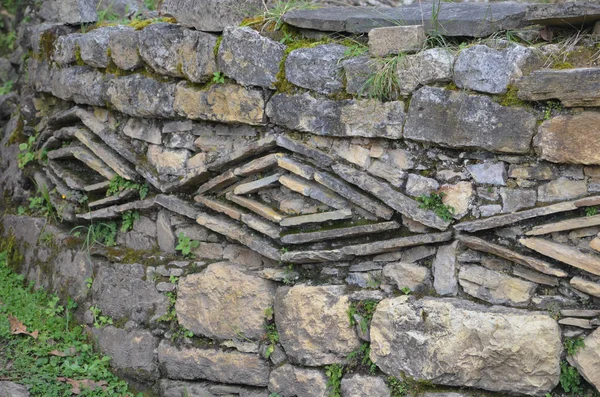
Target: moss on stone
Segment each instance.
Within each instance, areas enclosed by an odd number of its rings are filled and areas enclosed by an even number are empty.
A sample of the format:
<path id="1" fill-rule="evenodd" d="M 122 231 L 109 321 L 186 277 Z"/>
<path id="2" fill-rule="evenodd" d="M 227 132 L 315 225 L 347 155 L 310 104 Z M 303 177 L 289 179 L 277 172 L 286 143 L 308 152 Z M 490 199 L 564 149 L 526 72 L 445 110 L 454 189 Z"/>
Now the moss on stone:
<path id="1" fill-rule="evenodd" d="M 518 88 L 513 85 L 509 85 L 506 93 L 498 97 L 498 103 L 503 106 L 510 107 L 531 107 L 528 103 L 518 98 Z"/>
<path id="2" fill-rule="evenodd" d="M 213 51 L 215 59 L 217 58 L 220 46 L 222 42 L 223 38 L 223 36 L 222 35 L 217 38 L 217 41 L 213 49 Z"/>
<path id="3" fill-rule="evenodd" d="M 58 37 L 55 32 L 53 32 L 50 28 L 42 33 L 39 44 L 40 48 L 40 53 L 43 59 L 47 59 L 48 61 L 51 57 L 54 51 L 55 40 L 56 41 Z"/>

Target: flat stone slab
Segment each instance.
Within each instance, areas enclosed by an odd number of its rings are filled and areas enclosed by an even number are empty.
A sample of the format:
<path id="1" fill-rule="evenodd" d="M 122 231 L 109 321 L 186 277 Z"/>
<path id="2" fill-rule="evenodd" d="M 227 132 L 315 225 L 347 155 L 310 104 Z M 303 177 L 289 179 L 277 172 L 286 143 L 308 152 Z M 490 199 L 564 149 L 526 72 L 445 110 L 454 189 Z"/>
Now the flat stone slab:
<path id="1" fill-rule="evenodd" d="M 596 226 L 600 225 L 600 215 L 595 215 L 595 216 L 575 218 L 553 223 L 537 226 L 536 226 L 529 231 L 524 234 L 528 236 L 537 235 L 542 235 L 557 232 Z"/>
<path id="2" fill-rule="evenodd" d="M 207 0 L 199 2 L 195 0 L 167 0 L 162 3 L 161 11 L 175 17 L 180 24 L 187 27 L 192 27 L 200 31 L 215 32 L 221 32 L 225 27 L 232 26 L 238 26 L 245 17 L 252 16 L 262 9 L 262 4 L 260 0 Z"/>
<path id="3" fill-rule="evenodd" d="M 458 278 L 460 284 L 465 292 L 470 295 L 493 304 L 497 304 L 518 307 L 524 307 L 528 305 L 537 287 L 536 284 L 506 275 L 480 266 L 468 265 L 463 265 L 459 271 Z"/>
<path id="4" fill-rule="evenodd" d="M 600 4 L 592 1 L 587 1 L 583 2 L 571 2 L 547 4 L 535 4 L 530 6 L 526 15 L 525 20 L 531 24 L 554 25 L 566 25 L 573 26 L 585 24 L 590 24 L 600 19 Z"/>
<path id="5" fill-rule="evenodd" d="M 562 350 L 560 327 L 548 314 L 495 306 L 490 307 L 459 299 L 445 299 L 427 298 L 419 300 L 404 296 L 385 300 L 378 304 L 370 327 L 371 347 L 370 359 L 387 375 L 396 375 L 401 372 L 413 378 L 451 386 L 471 387 L 494 391 L 532 395 L 542 395 L 556 387 L 560 374 L 559 362 Z"/>
<path id="6" fill-rule="evenodd" d="M 572 115 L 561 115 L 543 122 L 539 129 L 539 132 L 534 139 L 534 147 L 538 156 L 542 159 L 555 163 L 600 164 L 600 144 L 595 138 L 600 131 L 600 112 L 589 111 L 585 111 L 581 113 Z"/>
<path id="7" fill-rule="evenodd" d="M 460 242 L 470 248 L 475 250 L 492 254 L 536 270 L 545 274 L 557 277 L 568 277 L 567 273 L 546 262 L 533 257 L 523 255 L 496 244 L 491 243 L 477 237 L 471 236 L 460 235 L 456 237 Z"/>
<path id="8" fill-rule="evenodd" d="M 256 159 L 234 169 L 234 174 L 237 176 L 244 177 L 258 173 L 261 173 L 266 170 L 278 164 L 280 159 L 284 156 L 283 153 L 274 153 Z"/>
<path id="9" fill-rule="evenodd" d="M 276 184 L 278 184 L 280 175 L 279 173 L 273 175 L 250 182 L 241 184 L 235 187 L 233 191 L 234 195 L 243 195 L 253 193 L 270 186 Z"/>
<path id="10" fill-rule="evenodd" d="M 600 256 L 588 254 L 582 252 L 576 248 L 562 244 L 557 243 L 539 238 L 524 238 L 519 240 L 521 244 L 541 254 L 586 271 L 595 275 L 600 275 Z"/>
<path id="11" fill-rule="evenodd" d="M 554 204 L 514 213 L 496 216 L 480 220 L 464 222 L 454 226 L 455 229 L 459 231 L 473 232 L 500 227 L 513 224 L 525 220 L 557 213 L 570 211 L 581 207 L 592 206 L 600 204 L 600 197 L 595 196 L 582 199 Z"/>
<path id="12" fill-rule="evenodd" d="M 348 219 L 352 218 L 353 212 L 349 209 L 340 209 L 342 210 L 331 211 L 307 215 L 289 217 L 281 221 L 279 225 L 286 227 L 297 226 L 314 223 L 322 223 L 337 220 L 341 220 Z"/>
<path id="13" fill-rule="evenodd" d="M 348 246 L 341 248 L 340 251 L 346 255 L 363 256 L 377 254 L 394 251 L 399 249 L 421 245 L 437 243 L 448 241 L 452 239 L 453 232 L 445 232 L 443 233 L 431 233 L 423 235 L 418 235 L 374 242 L 370 243 Z"/>
<path id="14" fill-rule="evenodd" d="M 350 207 L 349 203 L 343 198 L 329 189 L 318 184 L 293 175 L 282 175 L 279 179 L 280 183 L 291 190 L 318 201 L 333 208 L 340 210 L 345 209 Z"/>
<path id="15" fill-rule="evenodd" d="M 310 180 L 314 179 L 315 168 L 309 165 L 286 156 L 277 159 L 277 165 L 281 168 L 289 171 L 305 179 Z"/>
<path id="16" fill-rule="evenodd" d="M 517 84 L 519 98 L 531 101 L 540 101 L 554 99 L 558 99 L 566 107 L 595 107 L 600 106 L 600 68 L 584 68 L 561 70 L 544 69 L 535 71 L 529 75 L 520 79 Z"/>
<path id="17" fill-rule="evenodd" d="M 208 165 L 208 169 L 212 171 L 221 171 L 225 169 L 230 168 L 232 164 L 235 164 L 250 157 L 267 152 L 272 149 L 277 145 L 279 145 L 279 138 L 273 135 L 269 135 L 246 145 L 239 149 L 220 157 L 216 160 Z M 233 171 L 237 170 L 237 168 Z"/>
<path id="18" fill-rule="evenodd" d="M 277 137 L 277 146 L 287 149 L 291 151 L 307 157 L 314 160 L 319 164 L 323 166 L 329 166 L 335 162 L 334 158 L 328 154 L 327 154 L 322 151 L 312 148 L 298 141 L 282 135 Z"/>
<path id="19" fill-rule="evenodd" d="M 600 298 L 600 284 L 584 279 L 580 277 L 575 277 L 571 279 L 570 284 L 572 287 L 587 294 L 595 296 Z"/>
<path id="20" fill-rule="evenodd" d="M 96 172 L 109 180 L 118 175 L 90 150 L 82 146 L 72 145 L 62 148 L 61 148 L 48 152 L 48 157 L 50 160 L 65 159 L 77 159 Z"/>
<path id="21" fill-rule="evenodd" d="M 285 22 L 293 26 L 324 31 L 359 33 L 366 33 L 377 27 L 416 25 L 425 24 L 425 32 L 436 28 L 443 35 L 454 36 L 484 37 L 498 31 L 521 27 L 527 24 L 524 20 L 527 8 L 526 4 L 504 2 L 500 3 L 445 3 L 441 5 L 436 17 L 435 4 L 416 4 L 392 8 L 368 7 L 333 7 L 303 10 L 298 10 L 287 13 L 284 17 Z"/>
<path id="22" fill-rule="evenodd" d="M 16 383 L 7 381 L 0 381 L 0 396 L 15 397 L 29 397 L 30 394 L 26 386 L 21 384 Z"/>
<path id="23" fill-rule="evenodd" d="M 329 240 L 339 238 L 346 238 L 364 235 L 385 232 L 383 231 L 395 230 L 401 227 L 401 225 L 394 221 L 369 225 L 355 226 L 351 227 L 334 229 L 325 231 L 305 233 L 298 233 L 286 235 L 281 238 L 282 243 L 289 244 L 302 244 L 311 242 Z"/>
<path id="24" fill-rule="evenodd" d="M 282 221 L 286 217 L 280 213 L 272 208 L 257 201 L 243 197 L 237 196 L 230 192 L 226 194 L 226 198 L 231 201 L 239 205 L 252 211 L 270 221 L 278 223 Z"/>
<path id="25" fill-rule="evenodd" d="M 525 110 L 501 106 L 487 97 L 479 95 L 469 95 L 463 92 L 446 90 L 441 88 L 423 87 L 415 93 L 411 101 L 404 130 L 404 137 L 410 139 L 422 142 L 429 142 L 452 148 L 472 148 L 503 153 L 527 153 L 530 149 L 533 136 L 536 131 L 537 123 L 536 117 Z"/>

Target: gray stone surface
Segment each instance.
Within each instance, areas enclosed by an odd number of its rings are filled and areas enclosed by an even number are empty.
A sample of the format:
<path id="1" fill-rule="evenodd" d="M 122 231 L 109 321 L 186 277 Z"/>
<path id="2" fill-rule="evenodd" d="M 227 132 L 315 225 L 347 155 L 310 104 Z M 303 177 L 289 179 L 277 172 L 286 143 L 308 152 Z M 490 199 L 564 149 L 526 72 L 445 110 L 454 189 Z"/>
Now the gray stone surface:
<path id="1" fill-rule="evenodd" d="M 366 95 L 368 92 L 367 82 L 372 75 L 378 71 L 378 64 L 369 57 L 367 56 L 361 56 L 359 57 L 353 57 L 342 61 L 342 65 L 346 78 L 346 93 L 353 94 Z"/>
<path id="2" fill-rule="evenodd" d="M 402 127 L 405 117 L 403 101 L 396 101 L 383 103 L 373 100 L 345 100 L 337 101 L 312 97 L 309 93 L 301 95 L 277 94 L 271 98 L 267 105 L 266 112 L 272 122 L 290 129 L 327 136 L 352 137 L 350 136 L 375 137 L 397 139 L 402 137 Z"/>
<path id="3" fill-rule="evenodd" d="M 530 208 L 534 206 L 537 200 L 537 194 L 535 190 L 529 189 L 521 189 L 517 188 L 513 189 L 507 188 L 500 188 L 500 196 L 502 197 L 503 205 L 502 213 L 512 213 L 519 210 L 526 208 Z"/>
<path id="4" fill-rule="evenodd" d="M 78 40 L 83 35 L 75 33 L 60 36 L 56 39 L 53 53 L 52 54 L 52 60 L 61 65 L 67 65 L 76 62 L 76 51 L 78 47 Z"/>
<path id="5" fill-rule="evenodd" d="M 97 21 L 97 4 L 95 0 L 56 0 L 56 6 L 57 16 L 55 16 L 57 21 L 69 24 L 91 23 Z"/>
<path id="6" fill-rule="evenodd" d="M 408 174 L 406 185 L 405 189 L 407 194 L 414 197 L 418 197 L 424 195 L 428 196 L 439 188 L 439 183 L 435 179 L 429 178 L 414 174 Z"/>
<path id="7" fill-rule="evenodd" d="M 223 39 L 219 48 L 218 59 L 218 68 L 226 75 L 246 86 L 259 86 L 274 89 L 280 67 L 280 63 L 283 57 L 286 46 L 261 35 L 256 31 L 248 27 L 226 28 L 223 33 Z"/>
<path id="8" fill-rule="evenodd" d="M 128 265 L 115 264 L 117 265 L 104 265 L 99 268 L 92 285 L 92 291 L 93 301 L 103 314 L 111 317 L 116 321 L 125 319 L 147 324 L 152 323 L 167 312 L 168 306 L 167 298 L 157 291 L 152 281 L 145 281 L 145 274 L 144 267 L 138 264 Z M 127 301 L 127 305 L 122 304 Z"/>
<path id="9" fill-rule="evenodd" d="M 473 95 L 441 89 L 442 88 L 422 87 L 412 98 L 404 131 L 405 138 L 419 141 L 430 142 L 453 148 L 477 148 L 495 152 L 516 153 L 527 153 L 530 149 L 531 141 L 536 129 L 536 117 L 523 110 L 500 106 L 487 97 Z"/>
<path id="10" fill-rule="evenodd" d="M 293 363 L 311 366 L 317 366 L 341 362 L 345 362 L 346 356 L 360 345 L 360 341 L 349 323 L 347 313 L 350 303 L 345 286 L 314 286 L 298 285 L 293 287 L 282 287 L 277 290 L 275 305 L 275 319 L 280 338 L 280 342 Z"/>
<path id="11" fill-rule="evenodd" d="M 454 81 L 459 88 L 465 88 L 487 93 L 496 94 L 501 94 L 506 92 L 508 87 L 515 79 L 523 74 L 521 68 L 525 68 L 529 60 L 535 58 L 536 54 L 533 50 L 523 46 L 512 44 L 503 49 L 498 49 L 482 45 L 476 45 L 463 50 L 459 54 L 454 65 Z"/>
<path id="12" fill-rule="evenodd" d="M 289 364 L 286 364 L 273 370 L 270 375 L 269 384 L 269 391 L 283 397 L 305 396 L 306 397 L 327 397 L 328 393 L 327 378 L 321 370 L 296 367 Z"/>
<path id="13" fill-rule="evenodd" d="M 191 347 L 177 348 L 164 339 L 158 347 L 158 358 L 161 372 L 170 379 L 187 380 L 203 379 L 222 383 L 239 384 L 255 386 L 268 386 L 270 369 L 268 363 L 260 358 L 257 354 L 251 354 L 211 349 L 203 349 Z"/>
<path id="14" fill-rule="evenodd" d="M 476 183 L 483 184 L 501 185 L 502 186 L 506 185 L 507 173 L 505 165 L 503 162 L 494 163 L 488 162 L 478 164 L 470 165 L 466 167 L 469 172 L 472 176 Z"/>
<path id="15" fill-rule="evenodd" d="M 29 397 L 30 395 L 28 390 L 26 386 L 18 383 L 7 381 L 0 381 L 0 396 L 13 397 Z"/>
<path id="16" fill-rule="evenodd" d="M 217 32 L 221 32 L 226 27 L 239 25 L 245 17 L 256 15 L 263 11 L 261 0 L 210 0 L 199 2 L 195 0 L 165 0 L 162 4 L 161 11 L 175 17 L 180 24 L 187 27 L 192 27 L 200 31 Z"/>
<path id="17" fill-rule="evenodd" d="M 563 105 L 567 107 L 591 107 L 600 106 L 600 70 L 597 68 L 576 68 L 578 69 L 558 70 L 547 69 L 535 71 L 530 75 L 521 79 L 517 84 L 518 90 L 518 97 L 525 100 L 538 101 L 554 99 L 560 100 Z"/>
<path id="18" fill-rule="evenodd" d="M 124 27 L 110 33 L 108 45 L 110 50 L 110 54 L 113 61 L 118 68 L 125 70 L 133 70 L 143 65 L 143 61 L 139 53 L 139 32 L 133 28 Z"/>
<path id="19" fill-rule="evenodd" d="M 452 243 L 452 244 L 440 247 L 437 252 L 435 259 L 432 264 L 432 271 L 434 280 L 433 285 L 437 293 L 442 296 L 456 296 L 458 292 L 458 285 L 456 272 L 457 264 L 457 250 L 458 242 L 456 241 Z"/>
<path id="20" fill-rule="evenodd" d="M 106 96 L 115 109 L 128 115 L 136 117 L 161 118 L 170 118 L 175 117 L 175 112 L 173 108 L 175 92 L 175 85 L 170 83 L 165 83 L 139 75 L 132 75 L 112 79 L 109 83 L 106 92 Z"/>
<path id="21" fill-rule="evenodd" d="M 201 335 L 214 339 L 233 339 L 242 334 L 246 339 L 259 340 L 264 334 L 265 311 L 273 306 L 276 286 L 271 282 L 243 272 L 242 269 L 228 263 L 216 263 L 210 265 L 201 273 L 193 274 L 180 279 L 178 287 L 178 298 L 175 306 L 179 323 L 196 334 Z"/>
<path id="22" fill-rule="evenodd" d="M 562 201 L 579 197 L 587 194 L 587 185 L 585 181 L 575 181 L 562 177 L 561 177 L 553 181 L 547 183 L 538 187 L 538 201 L 547 203 L 551 202 Z"/>
<path id="23" fill-rule="evenodd" d="M 344 377 L 341 382 L 341 392 L 344 397 L 362 397 L 366 396 L 373 397 L 390 397 L 390 392 L 385 382 L 381 377 L 369 376 L 358 374 L 356 374 L 350 377 Z"/>
<path id="24" fill-rule="evenodd" d="M 211 34 L 184 29 L 177 25 L 165 23 L 157 23 L 147 27 L 140 33 L 139 42 L 139 52 L 144 61 L 154 70 L 159 73 L 176 77 L 184 77 L 193 82 L 200 83 L 208 81 L 217 70 L 213 49 L 217 41 L 216 37 Z"/>
<path id="25" fill-rule="evenodd" d="M 210 392 L 210 388 L 214 385 L 208 382 L 193 382 L 177 381 L 166 379 L 161 379 L 159 383 L 160 396 L 165 397 L 181 397 L 190 396 L 213 397 L 217 397 L 217 395 Z"/>
<path id="26" fill-rule="evenodd" d="M 407 376 L 443 385 L 464 386 L 496 391 L 537 395 L 549 392 L 557 385 L 560 373 L 559 363 L 562 350 L 560 330 L 557 323 L 545 313 L 530 312 L 500 307 L 489 307 L 458 299 L 444 299 L 426 298 L 418 301 L 411 297 L 399 297 L 379 302 L 371 324 L 371 358 L 385 374 L 393 375 L 403 371 Z M 475 353 L 477 360 L 471 359 Z"/>
<path id="27" fill-rule="evenodd" d="M 455 62 L 455 56 L 450 50 L 442 48 L 434 48 L 422 51 L 417 54 L 404 57 L 398 67 L 398 76 L 400 93 L 404 95 L 410 94 L 423 85 L 428 85 L 438 83 L 444 83 L 452 81 L 453 75 L 453 66 Z"/>
<path id="28" fill-rule="evenodd" d="M 600 330 L 599 328 L 584 339 L 584 347 L 580 349 L 576 354 L 569 358 L 570 363 L 576 367 L 578 371 L 587 381 L 598 389 L 600 389 Z"/>
<path id="29" fill-rule="evenodd" d="M 537 287 L 536 284 L 508 276 L 501 273 L 478 266 L 467 266 L 463 265 L 460 270 L 458 275 L 459 283 L 468 294 L 493 304 L 499 304 L 518 307 L 524 307 L 528 305 Z"/>
<path id="30" fill-rule="evenodd" d="M 50 92 L 55 96 L 64 100 L 75 102 L 79 104 L 84 104 L 98 106 L 105 106 L 104 96 L 107 88 L 106 77 L 98 71 L 90 67 L 84 66 L 74 66 L 66 68 L 58 69 L 52 68 L 49 76 Z"/>
<path id="31" fill-rule="evenodd" d="M 176 175 L 181 176 L 185 175 L 187 162 L 190 156 L 190 152 L 185 149 L 168 149 L 158 145 L 149 145 L 147 153 L 147 157 L 149 164 L 155 167 L 156 171 L 160 174 Z"/>
<path id="32" fill-rule="evenodd" d="M 78 38 L 77 42 L 80 52 L 81 60 L 88 65 L 98 68 L 106 68 L 109 64 L 110 58 L 108 48 L 109 38 L 112 32 L 120 30 L 121 26 L 113 26 L 111 27 L 103 27 L 95 29 L 88 33 L 83 34 Z"/>
<path id="33" fill-rule="evenodd" d="M 342 92 L 344 88 L 342 68 L 341 62 L 345 55 L 346 47 L 338 44 L 327 44 L 309 48 L 302 48 L 292 51 L 288 56 L 285 63 L 285 74 L 288 81 L 297 86 L 315 91 L 324 94 L 332 94 Z"/>
<path id="34" fill-rule="evenodd" d="M 123 134 L 124 134 L 132 138 L 142 140 L 159 146 L 162 142 L 162 136 L 159 124 L 155 120 L 151 120 L 134 118 L 130 118 L 126 123 L 123 129 Z"/>
<path id="35" fill-rule="evenodd" d="M 153 336 L 149 331 L 136 329 L 128 331 L 110 326 L 99 329 L 93 328 L 92 333 L 96 339 L 98 347 L 103 354 L 111 357 L 111 366 L 125 376 L 130 377 L 138 381 L 153 381 L 159 378 L 158 364 L 155 350 L 158 347 L 159 339 Z"/>
<path id="36" fill-rule="evenodd" d="M 525 19 L 530 23 L 548 25 L 568 25 L 590 23 L 600 19 L 600 6 L 594 2 L 585 2 L 581 3 L 577 2 L 572 3 L 567 3 L 536 4 L 529 7 Z"/>
<path id="37" fill-rule="evenodd" d="M 424 288 L 431 285 L 431 274 L 429 269 L 423 266 L 417 265 L 413 263 L 408 263 L 398 262 L 386 265 L 383 270 L 383 276 L 391 281 L 395 285 L 398 290 L 402 290 L 404 288 L 408 288 L 412 291 L 422 292 Z"/>
<path id="38" fill-rule="evenodd" d="M 367 9 L 356 7 L 331 7 L 319 9 L 295 10 L 285 15 L 284 20 L 291 25 L 303 28 L 335 32 L 366 33 L 372 29 L 378 27 L 404 25 L 419 25 L 425 22 L 425 31 L 436 30 L 448 36 L 486 37 L 495 32 L 525 26 L 524 18 L 527 4 L 511 3 L 451 3 L 441 5 L 441 9 L 436 9 L 434 4 L 414 4 L 393 8 L 373 8 Z"/>
<path id="39" fill-rule="evenodd" d="M 413 25 L 409 26 L 398 26 L 377 28 L 373 29 L 368 32 L 368 38 L 369 52 L 371 56 L 380 57 L 402 53 L 412 53 L 422 49 L 425 44 L 426 38 L 425 31 L 423 25 Z"/>

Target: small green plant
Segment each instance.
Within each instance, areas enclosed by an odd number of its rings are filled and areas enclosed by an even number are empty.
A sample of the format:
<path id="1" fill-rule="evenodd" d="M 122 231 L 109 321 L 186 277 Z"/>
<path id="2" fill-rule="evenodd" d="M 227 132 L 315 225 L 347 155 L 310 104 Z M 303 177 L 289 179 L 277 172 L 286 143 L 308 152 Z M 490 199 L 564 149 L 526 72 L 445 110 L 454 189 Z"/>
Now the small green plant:
<path id="1" fill-rule="evenodd" d="M 275 323 L 274 322 L 274 311 L 272 307 L 268 307 L 264 312 L 265 316 L 265 337 L 269 344 L 265 352 L 265 357 L 268 359 L 273 352 L 277 343 L 279 342 L 279 334 Z"/>
<path id="2" fill-rule="evenodd" d="M 400 288 L 400 291 L 405 295 L 410 295 L 412 291 L 411 290 L 410 288 L 405 286 L 405 287 Z"/>
<path id="3" fill-rule="evenodd" d="M 29 163 L 36 159 L 35 142 L 38 136 L 30 136 L 26 143 L 22 143 L 19 145 L 18 164 L 18 168 L 22 169 Z"/>
<path id="4" fill-rule="evenodd" d="M 374 313 L 379 302 L 375 300 L 364 300 L 357 302 L 352 302 L 348 308 L 347 313 L 350 325 L 353 326 L 357 325 L 357 321 L 355 315 L 361 316 L 359 325 L 362 331 L 365 335 L 367 333 L 369 324 L 372 319 Z"/>
<path id="5" fill-rule="evenodd" d="M 213 75 L 212 82 L 218 84 L 224 84 L 225 82 L 225 75 L 221 72 L 214 72 Z"/>
<path id="6" fill-rule="evenodd" d="M 0 86 L 0 95 L 5 95 L 11 92 L 12 92 L 14 83 L 12 82 L 14 81 L 8 80 L 10 81 L 6 81 L 3 85 Z"/>
<path id="7" fill-rule="evenodd" d="M 386 383 L 390 391 L 391 397 L 403 397 L 407 396 L 409 391 L 409 387 L 407 383 L 398 379 L 398 378 L 391 376 L 386 379 Z"/>
<path id="8" fill-rule="evenodd" d="M 578 337 L 574 338 L 566 338 L 563 343 L 565 350 L 569 356 L 575 355 L 581 348 L 585 347 L 584 341 L 583 337 Z"/>
<path id="9" fill-rule="evenodd" d="M 428 210 L 432 210 L 437 215 L 445 221 L 450 222 L 454 214 L 455 210 L 452 206 L 446 205 L 443 202 L 443 198 L 446 195 L 442 192 L 443 193 L 433 193 L 429 196 L 425 195 L 419 196 L 416 200 L 420 203 L 419 208 Z"/>
<path id="10" fill-rule="evenodd" d="M 144 4 L 148 10 L 152 11 L 156 11 L 157 7 L 156 6 L 156 0 L 144 0 Z"/>
<path id="11" fill-rule="evenodd" d="M 91 306 L 90 309 L 89 309 L 93 316 L 93 323 L 95 328 L 101 328 L 113 324 L 113 319 L 108 316 L 104 316 L 103 317 L 102 312 L 99 308 L 95 306 Z"/>
<path id="12" fill-rule="evenodd" d="M 395 100 L 400 94 L 400 83 L 397 71 L 399 66 L 405 61 L 405 54 L 401 53 L 393 57 L 383 58 L 375 60 L 373 65 L 377 71 L 371 74 L 365 82 L 360 93 L 371 99 L 377 99 L 382 101 Z"/>
<path id="13" fill-rule="evenodd" d="M 598 210 L 597 207 L 586 207 L 585 210 L 585 215 L 589 217 L 592 216 L 594 216 L 598 214 Z"/>
<path id="14" fill-rule="evenodd" d="M 279 40 L 280 43 L 285 45 L 290 44 L 294 41 L 294 37 L 291 33 L 287 32 L 281 32 L 283 33 L 283 37 Z"/>
<path id="15" fill-rule="evenodd" d="M 280 394 L 276 393 L 273 393 L 269 394 L 269 397 L 282 397 Z"/>
<path id="16" fill-rule="evenodd" d="M 125 179 L 118 175 L 109 181 L 109 186 L 106 192 L 106 197 L 108 197 L 129 189 L 136 190 L 138 193 L 141 200 L 145 199 L 148 193 L 149 187 L 147 183 L 141 184 L 131 181 Z"/>
<path id="17" fill-rule="evenodd" d="M 191 251 L 199 246 L 199 241 L 192 240 L 181 232 L 178 236 L 178 245 L 174 248 L 178 251 L 181 251 L 181 254 L 185 257 L 192 257 Z"/>
<path id="18" fill-rule="evenodd" d="M 377 368 L 376 364 L 373 363 L 370 358 L 370 344 L 364 341 L 358 349 L 348 354 L 347 358 L 348 364 L 348 369 L 352 370 L 356 368 L 361 365 L 367 369 L 369 373 L 373 374 L 376 372 Z"/>
<path id="19" fill-rule="evenodd" d="M 170 275 L 169 280 L 170 283 L 176 285 L 178 283 L 179 277 L 173 276 L 175 275 Z"/>
<path id="20" fill-rule="evenodd" d="M 357 57 L 363 55 L 368 52 L 368 47 L 365 45 L 361 43 L 357 42 L 353 42 L 350 46 L 346 46 L 346 49 L 344 53 L 344 58 L 350 58 Z"/>
<path id="21" fill-rule="evenodd" d="M 20 215 L 24 215 L 26 212 L 26 208 L 22 206 L 19 206 L 17 209 L 17 214 Z"/>
<path id="22" fill-rule="evenodd" d="M 107 223 L 92 223 L 88 226 L 83 226 L 83 225 L 74 227 L 70 232 L 74 237 L 82 237 L 83 235 L 84 241 L 83 248 L 87 250 L 89 254 L 92 247 L 97 244 L 108 247 L 116 246 L 117 224 L 114 222 L 109 222 Z"/>
<path id="23" fill-rule="evenodd" d="M 134 210 L 130 210 L 123 213 L 122 216 L 121 232 L 126 232 L 132 229 L 135 221 L 139 220 L 140 216 L 138 211 Z"/>
<path id="24" fill-rule="evenodd" d="M 544 107 L 543 108 L 544 113 L 543 118 L 545 120 L 549 120 L 556 114 L 565 109 L 559 101 L 548 101 Z"/>
<path id="25" fill-rule="evenodd" d="M 328 397 L 341 397 L 341 381 L 343 374 L 343 366 L 339 364 L 332 364 L 325 367 L 325 373 L 328 379 L 327 385 L 328 389 Z"/>
<path id="26" fill-rule="evenodd" d="M 565 360 L 560 363 L 561 372 L 560 377 L 560 384 L 563 390 L 567 393 L 572 393 L 576 395 L 580 395 L 583 393 L 583 389 L 581 386 L 581 377 L 577 369 L 569 365 Z"/>
<path id="27" fill-rule="evenodd" d="M 317 8 L 310 0 L 277 0 L 269 6 L 265 6 L 265 10 L 262 17 L 263 29 L 272 30 L 276 31 L 281 29 L 284 23 L 283 19 L 284 15 L 291 11 L 305 9 Z"/>
<path id="28" fill-rule="evenodd" d="M 56 211 L 55 211 L 51 201 L 50 194 L 46 185 L 42 184 L 42 185 L 37 186 L 37 195 L 33 197 L 28 197 L 29 203 L 29 207 L 30 213 L 35 214 L 40 214 L 48 219 L 55 220 Z"/>
<path id="29" fill-rule="evenodd" d="M 93 284 L 93 280 L 92 278 L 88 278 L 85 280 L 87 289 L 91 289 L 91 288 Z"/>

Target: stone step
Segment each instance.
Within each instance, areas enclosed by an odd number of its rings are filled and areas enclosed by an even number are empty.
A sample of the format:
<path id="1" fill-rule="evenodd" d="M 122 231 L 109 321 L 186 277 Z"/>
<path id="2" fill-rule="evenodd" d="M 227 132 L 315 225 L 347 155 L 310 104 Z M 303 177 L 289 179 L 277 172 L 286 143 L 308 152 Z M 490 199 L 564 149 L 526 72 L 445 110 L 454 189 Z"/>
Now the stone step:
<path id="1" fill-rule="evenodd" d="M 559 203 L 518 212 L 502 215 L 495 216 L 480 220 L 464 222 L 453 226 L 458 231 L 475 232 L 514 224 L 521 221 L 538 217 L 574 210 L 581 207 L 592 206 L 600 204 L 600 196 L 594 196 L 577 200 Z"/>
<path id="2" fill-rule="evenodd" d="M 596 275 L 600 275 L 600 256 L 588 254 L 586 254 L 573 247 L 538 238 L 523 238 L 518 241 L 523 245 L 541 254 Z"/>
<path id="3" fill-rule="evenodd" d="M 394 221 L 375 224 L 356 226 L 315 232 L 299 233 L 285 235 L 281 239 L 282 243 L 287 244 L 302 244 L 311 242 L 322 241 L 340 238 L 346 238 L 370 234 L 379 233 L 386 231 L 399 229 L 401 225 Z"/>
<path id="4" fill-rule="evenodd" d="M 556 277 L 566 277 L 569 275 L 564 271 L 556 268 L 552 265 L 544 261 L 528 256 L 523 255 L 496 244 L 491 243 L 477 237 L 471 236 L 459 235 L 455 238 L 467 247 L 475 250 L 492 254 L 533 269 L 545 274 Z"/>

